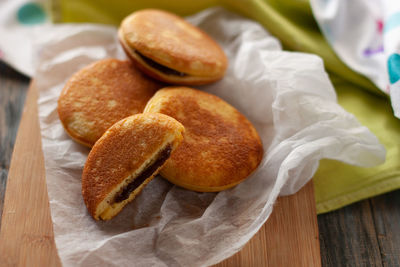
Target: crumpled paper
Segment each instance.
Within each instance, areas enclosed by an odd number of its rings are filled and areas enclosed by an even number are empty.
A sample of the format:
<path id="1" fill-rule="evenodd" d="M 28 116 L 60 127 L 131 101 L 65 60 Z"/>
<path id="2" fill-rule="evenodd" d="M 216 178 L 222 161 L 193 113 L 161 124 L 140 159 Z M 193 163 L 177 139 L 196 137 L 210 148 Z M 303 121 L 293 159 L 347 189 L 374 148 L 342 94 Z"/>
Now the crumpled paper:
<path id="1" fill-rule="evenodd" d="M 81 194 L 81 174 L 89 150 L 71 140 L 64 131 L 57 115 L 57 99 L 64 84 L 71 74 L 93 61 L 109 57 L 126 58 L 117 42 L 116 28 L 97 25 L 63 25 L 48 27 L 38 39 L 36 84 L 40 91 L 39 104 L 39 113 L 48 190 L 56 243 L 62 263 L 66 266 L 207 266 L 218 262 L 234 254 L 253 236 L 268 218 L 278 195 L 294 193 L 310 180 L 317 168 L 320 158 L 330 158 L 361 166 L 370 166 L 384 162 L 385 151 L 373 134 L 337 104 L 335 93 L 319 57 L 307 54 L 284 52 L 276 39 L 270 35 L 258 24 L 218 8 L 213 7 L 187 19 L 207 32 L 224 48 L 229 60 L 229 67 L 224 79 L 216 83 L 198 88 L 219 96 L 236 107 L 252 121 L 261 136 L 265 152 L 263 159 L 257 171 L 248 179 L 232 189 L 217 193 L 197 193 L 174 186 L 160 177 L 155 178 L 114 220 L 103 222 L 94 221 L 87 212 Z"/>

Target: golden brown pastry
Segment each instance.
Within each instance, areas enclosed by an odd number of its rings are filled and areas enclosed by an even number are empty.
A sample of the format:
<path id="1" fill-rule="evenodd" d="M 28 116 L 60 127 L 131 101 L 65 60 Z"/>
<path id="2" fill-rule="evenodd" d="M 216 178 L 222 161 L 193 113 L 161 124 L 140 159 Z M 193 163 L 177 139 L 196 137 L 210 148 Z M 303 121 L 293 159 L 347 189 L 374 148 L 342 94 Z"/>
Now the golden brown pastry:
<path id="1" fill-rule="evenodd" d="M 90 152 L 84 167 L 82 178 L 82 194 L 89 213 L 97 220 L 101 219 L 106 220 L 110 219 L 119 213 L 126 204 L 131 201 L 156 174 L 174 152 L 183 139 L 184 127 L 176 120 L 168 116 L 161 114 L 146 113 L 133 115 L 114 124 L 95 144 Z"/>
<path id="2" fill-rule="evenodd" d="M 147 9 L 132 13 L 122 21 L 118 33 L 119 39 L 126 53 L 138 66 L 143 71 L 154 78 L 158 79 L 165 82 L 186 85 L 197 85 L 213 82 L 222 78 L 226 70 L 228 61 L 226 56 L 220 46 L 205 33 L 198 28 L 190 24 L 180 17 L 166 11 L 151 9 Z"/>
<path id="3" fill-rule="evenodd" d="M 123 61 L 115 59 L 103 59 L 87 66 L 73 75 L 68 81 L 62 91 L 58 101 L 58 111 L 59 117 L 67 133 L 76 141 L 86 146 L 91 147 L 102 135 L 108 128 L 116 122 L 128 116 L 142 112 L 147 102 L 158 89 L 162 87 L 161 83 L 154 81 L 150 79 L 136 68 L 130 61 Z"/>
<path id="4" fill-rule="evenodd" d="M 236 109 L 218 97 L 199 90 L 183 87 L 168 87 L 160 90 L 152 97 L 146 106 L 144 112 L 159 112 L 173 117 L 183 124 L 185 128 L 185 138 L 174 155 L 170 158 L 161 171 L 161 175 L 176 185 L 192 190 L 203 192 L 209 192 L 220 191 L 235 186 L 251 174 L 257 167 L 262 159 L 263 151 L 262 143 L 253 125 Z"/>

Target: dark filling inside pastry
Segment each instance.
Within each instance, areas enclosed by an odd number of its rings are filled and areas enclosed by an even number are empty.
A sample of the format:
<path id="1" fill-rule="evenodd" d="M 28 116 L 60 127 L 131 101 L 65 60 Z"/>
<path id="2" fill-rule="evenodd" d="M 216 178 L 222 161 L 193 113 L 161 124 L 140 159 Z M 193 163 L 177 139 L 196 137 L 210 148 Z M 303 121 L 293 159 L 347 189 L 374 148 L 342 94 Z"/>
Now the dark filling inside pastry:
<path id="1" fill-rule="evenodd" d="M 167 145 L 158 155 L 156 160 L 144 170 L 132 181 L 120 190 L 120 192 L 116 194 L 113 203 L 118 203 L 123 201 L 129 198 L 130 194 L 137 188 L 148 178 L 168 159 L 170 155 L 172 150 L 171 145 Z"/>
<path id="2" fill-rule="evenodd" d="M 187 76 L 187 74 L 180 72 L 165 66 L 160 64 L 149 58 L 137 51 L 134 52 L 148 65 L 153 68 L 158 70 L 163 73 L 169 75 L 179 76 L 182 77 Z"/>

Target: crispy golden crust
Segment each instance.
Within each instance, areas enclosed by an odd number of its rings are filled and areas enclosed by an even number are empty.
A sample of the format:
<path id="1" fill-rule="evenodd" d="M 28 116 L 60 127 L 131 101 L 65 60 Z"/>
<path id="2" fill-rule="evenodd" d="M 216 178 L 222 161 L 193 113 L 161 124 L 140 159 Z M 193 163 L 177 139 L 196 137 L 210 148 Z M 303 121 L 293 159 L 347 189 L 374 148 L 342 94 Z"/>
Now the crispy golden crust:
<path id="1" fill-rule="evenodd" d="M 158 91 L 147 104 L 144 112 L 159 112 L 173 117 L 183 124 L 185 128 L 185 138 L 175 154 L 171 157 L 161 171 L 161 175 L 173 183 L 191 190 L 206 192 L 218 191 L 232 187 L 245 179 L 256 169 L 262 159 L 263 149 L 261 141 L 254 127 L 239 111 L 218 97 L 201 91 L 184 87 L 168 87 Z"/>
<path id="2" fill-rule="evenodd" d="M 122 21 L 119 32 L 119 38 L 125 50 L 130 57 L 135 50 L 147 57 L 163 65 L 180 72 L 188 74 L 189 77 L 168 77 L 168 82 L 175 78 L 172 82 L 183 82 L 191 76 L 203 77 L 204 81 L 211 76 L 213 81 L 222 78 L 226 70 L 228 62 L 227 57 L 219 45 L 200 29 L 190 24 L 181 18 L 171 13 L 164 11 L 151 9 L 147 9 L 132 13 Z M 149 67 L 145 69 L 149 72 Z M 154 72 L 153 67 L 150 72 Z M 138 62 L 140 65 L 144 62 Z M 160 78 L 165 78 L 164 75 Z"/>
<path id="3" fill-rule="evenodd" d="M 129 61 L 122 61 L 115 59 L 105 59 L 96 62 L 84 68 L 73 75 L 66 84 L 62 91 L 58 101 L 58 111 L 59 117 L 67 133 L 75 140 L 84 145 L 91 147 L 111 125 L 125 117 L 142 112 L 147 102 L 162 84 L 152 80 L 143 74 Z"/>
<path id="4" fill-rule="evenodd" d="M 119 186 L 131 175 L 139 170 L 143 169 L 143 165 L 157 155 L 157 152 L 164 148 L 166 144 L 171 145 L 173 152 L 183 139 L 184 126 L 172 118 L 161 114 L 146 113 L 133 115 L 116 123 L 110 128 L 105 133 L 95 144 L 89 154 L 83 170 L 82 179 L 82 194 L 86 205 L 91 215 L 97 220 L 104 209 L 100 210 L 98 208 L 101 202 L 107 198 Z"/>
<path id="5" fill-rule="evenodd" d="M 122 38 L 119 38 L 121 45 L 128 56 L 135 64 L 139 69 L 151 77 L 158 80 L 168 83 L 173 83 L 183 85 L 202 85 L 214 82 L 219 80 L 223 77 L 221 75 L 215 76 L 207 76 L 209 77 L 201 76 L 180 76 L 169 74 L 164 73 L 157 69 L 149 65 L 140 58 L 135 52 L 135 51 L 130 48 Z M 121 30 L 119 30 L 119 34 L 121 34 Z"/>

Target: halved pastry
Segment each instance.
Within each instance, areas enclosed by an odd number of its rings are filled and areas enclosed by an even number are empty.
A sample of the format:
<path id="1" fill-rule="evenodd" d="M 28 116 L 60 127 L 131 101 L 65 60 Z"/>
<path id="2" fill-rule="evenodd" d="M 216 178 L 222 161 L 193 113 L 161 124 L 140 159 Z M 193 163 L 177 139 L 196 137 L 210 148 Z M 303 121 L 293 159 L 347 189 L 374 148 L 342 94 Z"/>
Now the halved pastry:
<path id="1" fill-rule="evenodd" d="M 138 193 L 152 180 L 183 139 L 184 127 L 176 120 L 166 115 L 155 113 L 148 113 L 134 115 L 117 122 L 110 128 L 105 133 L 95 144 L 90 152 L 84 167 L 82 178 L 82 194 L 89 212 L 95 220 L 108 220 L 118 214 L 126 204 L 133 200 Z"/>

